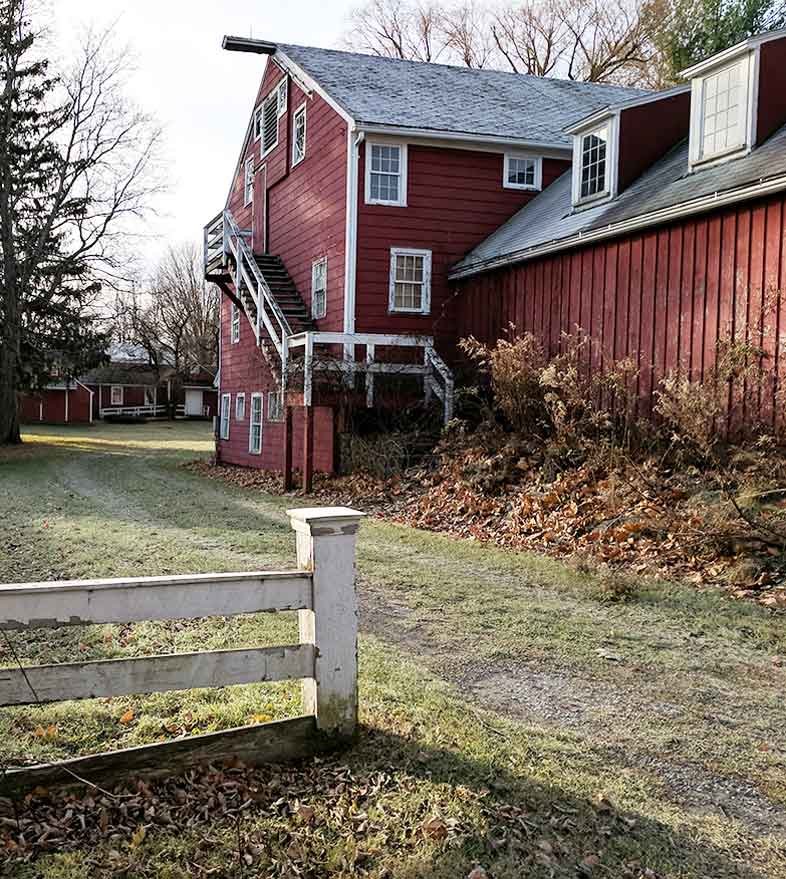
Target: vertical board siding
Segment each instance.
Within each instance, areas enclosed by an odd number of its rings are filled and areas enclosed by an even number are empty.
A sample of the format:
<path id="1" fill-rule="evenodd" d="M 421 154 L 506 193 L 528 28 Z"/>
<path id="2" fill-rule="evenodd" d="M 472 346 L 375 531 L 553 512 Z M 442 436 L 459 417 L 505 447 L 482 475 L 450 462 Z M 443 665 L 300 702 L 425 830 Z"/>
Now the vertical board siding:
<path id="1" fill-rule="evenodd" d="M 640 371 L 637 381 L 642 413 L 651 413 L 658 384 L 668 372 L 679 371 L 695 380 L 704 378 L 712 368 L 718 339 L 731 331 L 738 340 L 746 337 L 766 351 L 765 364 L 781 379 L 785 368 L 781 338 L 786 304 L 780 292 L 784 282 L 785 196 L 781 195 L 632 236 L 532 260 L 455 283 L 455 318 L 458 338 L 472 335 L 489 344 L 504 336 L 512 322 L 518 331 L 538 334 L 550 356 L 561 350 L 560 336 L 582 327 L 596 342 L 588 356 L 588 368 L 597 371 L 624 357 L 634 357 Z M 783 416 L 776 409 L 777 381 L 765 387 L 735 386 L 730 396 L 747 423 L 770 422 Z"/>

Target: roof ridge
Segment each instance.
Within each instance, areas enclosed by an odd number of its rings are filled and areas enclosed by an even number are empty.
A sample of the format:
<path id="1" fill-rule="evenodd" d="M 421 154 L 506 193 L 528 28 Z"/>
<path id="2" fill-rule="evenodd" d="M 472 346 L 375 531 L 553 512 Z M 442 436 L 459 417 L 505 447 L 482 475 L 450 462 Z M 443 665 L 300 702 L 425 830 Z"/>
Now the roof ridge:
<path id="1" fill-rule="evenodd" d="M 575 80 L 567 78 L 546 76 L 528 73 L 523 73 L 495 68 L 481 68 L 469 67 L 465 65 L 415 59 L 407 59 L 372 53 L 291 43 L 276 43 L 276 46 L 286 53 L 287 49 L 325 52 L 332 54 L 414 66 L 428 66 L 432 68 L 444 68 L 455 71 L 478 75 L 490 74 L 516 77 L 527 80 L 534 84 L 546 82 L 564 84 L 589 89 L 612 89 L 629 94 L 634 93 L 639 94 L 654 93 L 658 91 L 634 86 L 627 86 L 616 83 Z"/>

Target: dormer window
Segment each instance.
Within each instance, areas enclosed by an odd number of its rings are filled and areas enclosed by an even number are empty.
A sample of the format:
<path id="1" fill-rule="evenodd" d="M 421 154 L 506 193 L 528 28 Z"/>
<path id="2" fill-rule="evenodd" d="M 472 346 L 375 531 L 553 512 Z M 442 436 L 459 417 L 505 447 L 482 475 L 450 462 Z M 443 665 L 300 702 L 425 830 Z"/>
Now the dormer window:
<path id="1" fill-rule="evenodd" d="M 711 69 L 705 75 L 694 78 L 692 87 L 691 162 L 695 164 L 713 160 L 745 150 L 751 143 L 749 131 L 750 55 L 719 68 Z"/>
<path id="2" fill-rule="evenodd" d="M 618 121 L 616 116 L 608 116 L 589 127 L 574 129 L 573 182 L 573 205 L 577 207 L 588 205 L 611 198 L 616 194 L 617 171 L 616 166 Z"/>

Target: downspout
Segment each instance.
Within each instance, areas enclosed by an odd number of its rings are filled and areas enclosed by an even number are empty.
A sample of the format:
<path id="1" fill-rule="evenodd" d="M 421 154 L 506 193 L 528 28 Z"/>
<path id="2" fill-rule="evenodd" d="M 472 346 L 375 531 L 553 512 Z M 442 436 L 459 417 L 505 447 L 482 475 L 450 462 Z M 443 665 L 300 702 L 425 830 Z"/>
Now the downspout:
<path id="1" fill-rule="evenodd" d="M 347 134 L 347 195 L 345 251 L 344 323 L 342 331 L 346 334 L 354 334 L 356 327 L 356 273 L 357 251 L 358 188 L 359 147 L 366 136 L 350 125 Z M 344 359 L 351 359 L 353 355 L 353 346 L 344 344 Z"/>

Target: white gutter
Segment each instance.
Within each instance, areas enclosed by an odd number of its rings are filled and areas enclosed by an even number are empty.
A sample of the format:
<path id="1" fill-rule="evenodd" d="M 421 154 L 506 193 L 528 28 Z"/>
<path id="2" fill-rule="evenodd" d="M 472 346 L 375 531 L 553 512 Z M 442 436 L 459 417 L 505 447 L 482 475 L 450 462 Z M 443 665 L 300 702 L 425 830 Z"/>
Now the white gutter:
<path id="1" fill-rule="evenodd" d="M 585 232 L 580 232 L 568 238 L 556 239 L 531 248 L 488 259 L 449 273 L 449 280 L 457 280 L 498 268 L 522 262 L 555 252 L 589 244 L 598 241 L 716 209 L 734 203 L 755 198 L 786 189 L 786 174 L 768 180 L 760 179 L 757 183 L 726 192 L 718 191 L 708 196 L 704 196 L 691 202 L 683 203 Z"/>

